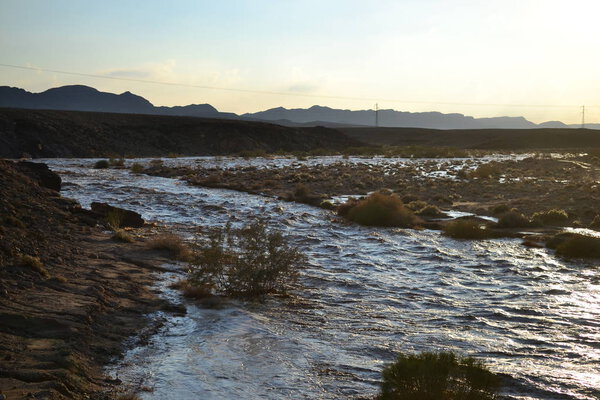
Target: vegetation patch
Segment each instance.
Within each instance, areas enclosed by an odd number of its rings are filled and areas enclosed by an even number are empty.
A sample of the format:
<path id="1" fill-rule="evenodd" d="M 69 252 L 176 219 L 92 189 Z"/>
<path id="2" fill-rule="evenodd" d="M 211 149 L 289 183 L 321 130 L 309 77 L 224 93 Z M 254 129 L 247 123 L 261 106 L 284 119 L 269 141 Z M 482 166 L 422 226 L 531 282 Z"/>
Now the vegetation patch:
<path id="1" fill-rule="evenodd" d="M 567 232 L 568 233 L 560 233 L 551 238 L 546 244 L 546 246 L 556 250 L 556 254 L 567 257 L 578 258 L 600 258 L 600 238 Z"/>
<path id="2" fill-rule="evenodd" d="M 245 298 L 259 298 L 270 293 L 283 293 L 297 279 L 298 269 L 306 263 L 306 257 L 297 247 L 291 246 L 282 234 L 268 229 L 264 221 L 260 220 L 239 229 L 233 229 L 229 223 L 225 228 L 213 230 L 209 235 L 209 243 L 198 250 L 197 256 L 190 270 L 187 282 L 192 286 L 207 294 L 222 294 L 234 297 Z"/>
<path id="3" fill-rule="evenodd" d="M 443 233 L 450 237 L 460 239 L 484 239 L 496 236 L 484 225 L 480 221 L 471 219 L 458 219 L 448 222 L 443 228 Z"/>
<path id="4" fill-rule="evenodd" d="M 147 246 L 151 249 L 161 250 L 165 250 L 170 252 L 172 258 L 182 261 L 190 262 L 193 258 L 193 252 L 180 236 L 170 233 L 158 235 L 147 242 Z"/>
<path id="5" fill-rule="evenodd" d="M 109 167 L 109 165 L 110 165 L 108 160 L 99 160 L 94 164 L 94 168 L 97 169 L 105 169 Z"/>
<path id="6" fill-rule="evenodd" d="M 24 255 L 22 254 L 17 257 L 17 263 L 19 266 L 28 268 L 37 272 L 44 278 L 49 278 L 50 276 L 39 257 L 29 256 L 31 255 Z"/>
<path id="7" fill-rule="evenodd" d="M 141 164 L 136 162 L 131 165 L 130 169 L 132 173 L 141 174 L 144 170 L 144 166 Z"/>
<path id="8" fill-rule="evenodd" d="M 529 219 L 522 214 L 517 211 L 509 211 L 501 216 L 498 222 L 497 227 L 502 228 L 518 228 L 527 227 L 531 225 Z"/>
<path id="9" fill-rule="evenodd" d="M 116 241 L 129 243 L 133 243 L 134 239 L 130 234 L 125 231 L 121 229 L 116 229 L 118 230 L 115 230 L 112 236 L 112 239 Z"/>
<path id="10" fill-rule="evenodd" d="M 468 175 L 473 178 L 488 179 L 496 177 L 500 175 L 501 171 L 497 163 L 488 163 L 480 165 Z"/>
<path id="11" fill-rule="evenodd" d="M 350 200 L 342 205 L 338 209 L 338 214 L 362 225 L 369 226 L 394 227 L 412 227 L 422 221 L 409 209 L 405 207 L 401 199 L 396 194 L 385 194 L 380 192 L 376 192 L 361 200 Z"/>
<path id="12" fill-rule="evenodd" d="M 497 394 L 500 384 L 500 378 L 486 368 L 482 362 L 473 358 L 461 358 L 450 352 L 432 353 L 426 352 L 414 355 L 400 355 L 395 362 L 385 368 L 382 374 L 383 379 L 381 392 L 378 397 L 379 400 L 399 400 L 403 399 L 420 400 L 489 400 L 498 399 Z"/>
<path id="13" fill-rule="evenodd" d="M 426 206 L 415 212 L 415 215 L 432 218 L 443 218 L 447 217 L 447 214 L 441 211 L 437 206 L 433 205 L 426 205 Z"/>
<path id="14" fill-rule="evenodd" d="M 560 209 L 553 209 L 548 211 L 542 212 L 537 212 L 532 215 L 532 223 L 539 225 L 557 225 L 561 226 L 567 223 L 569 219 L 568 213 L 564 210 Z"/>

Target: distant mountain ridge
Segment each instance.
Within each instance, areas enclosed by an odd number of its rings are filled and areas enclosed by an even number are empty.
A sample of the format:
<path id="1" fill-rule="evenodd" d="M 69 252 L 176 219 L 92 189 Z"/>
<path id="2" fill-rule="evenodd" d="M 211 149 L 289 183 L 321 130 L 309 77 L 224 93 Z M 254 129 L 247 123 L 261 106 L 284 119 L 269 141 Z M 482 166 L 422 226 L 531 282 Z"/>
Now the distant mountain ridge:
<path id="1" fill-rule="evenodd" d="M 0 107 L 35 109 L 66 110 L 121 113 L 203 117 L 224 118 L 237 118 L 237 114 L 227 113 L 222 113 L 209 104 L 195 104 L 186 106 L 164 107 L 157 107 L 144 98 L 128 91 L 121 94 L 103 92 L 91 87 L 80 85 L 71 85 L 46 90 L 40 93 L 32 93 L 19 88 L 0 86 Z"/>
<path id="2" fill-rule="evenodd" d="M 49 89 L 40 93 L 32 93 L 23 89 L 5 86 L 0 86 L 0 107 L 34 109 L 65 110 L 177 116 L 236 119 L 268 122 L 281 125 L 295 127 L 321 126 L 332 127 L 375 127 L 375 110 L 360 110 L 356 111 L 337 109 L 315 105 L 307 109 L 288 109 L 280 107 L 254 113 L 247 113 L 240 116 L 233 113 L 220 112 L 210 104 L 196 104 L 170 107 L 156 106 L 144 98 L 128 91 L 120 94 L 103 92 L 91 87 L 80 85 L 73 85 Z M 559 121 L 550 121 L 538 124 L 529 121 L 522 117 L 506 117 L 476 118 L 458 113 L 445 114 L 440 112 L 406 112 L 387 109 L 378 111 L 379 127 L 407 127 L 437 129 L 524 129 L 547 128 L 576 128 L 580 125 L 567 125 Z M 585 128 L 600 129 L 600 124 L 587 124 Z"/>

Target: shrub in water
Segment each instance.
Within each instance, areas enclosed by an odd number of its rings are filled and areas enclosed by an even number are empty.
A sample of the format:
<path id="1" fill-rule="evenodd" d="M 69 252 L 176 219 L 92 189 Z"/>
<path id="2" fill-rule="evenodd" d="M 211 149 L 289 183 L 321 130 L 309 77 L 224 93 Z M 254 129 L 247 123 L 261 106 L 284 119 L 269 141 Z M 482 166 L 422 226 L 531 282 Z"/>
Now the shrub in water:
<path id="1" fill-rule="evenodd" d="M 516 211 L 511 211 L 506 213 L 500 217 L 497 226 L 501 228 L 517 228 L 526 227 L 530 225 L 530 221 L 523 214 Z"/>
<path id="2" fill-rule="evenodd" d="M 421 216 L 435 218 L 443 218 L 448 216 L 443 212 L 436 206 L 432 205 L 427 205 L 415 213 L 416 215 Z"/>
<path id="3" fill-rule="evenodd" d="M 144 170 L 144 168 L 142 164 L 136 162 L 131 165 L 131 172 L 138 174 L 142 173 Z"/>
<path id="4" fill-rule="evenodd" d="M 188 276 L 188 283 L 201 288 L 210 288 L 217 292 L 235 297 L 250 298 L 260 297 L 269 293 L 284 292 L 287 287 L 296 280 L 298 268 L 306 262 L 306 257 L 295 247 L 290 245 L 281 233 L 268 230 L 265 222 L 260 220 L 240 229 L 232 229 L 229 223 L 224 229 L 218 229 L 211 232 L 208 246 L 201 248 Z"/>
<path id="5" fill-rule="evenodd" d="M 99 160 L 94 164 L 94 168 L 97 169 L 105 169 L 109 167 L 109 161 L 107 160 Z"/>
<path id="6" fill-rule="evenodd" d="M 382 390 L 377 399 L 384 400 L 489 400 L 496 399 L 500 381 L 498 377 L 487 369 L 483 363 L 473 358 L 460 358 L 449 352 L 433 353 L 427 352 L 415 355 L 400 355 L 394 363 L 386 367 L 382 374 Z"/>
<path id="7" fill-rule="evenodd" d="M 350 201 L 338 209 L 338 213 L 359 224 L 369 226 L 398 227 L 411 227 L 420 221 L 413 213 L 412 211 L 405 207 L 400 198 L 394 194 L 385 194 L 377 192 L 371 194 L 367 198 L 357 201 Z"/>
<path id="8" fill-rule="evenodd" d="M 535 224 L 544 225 L 562 225 L 568 222 L 569 217 L 566 211 L 559 209 L 553 209 L 548 211 L 534 213 L 532 216 L 532 220 Z"/>
<path id="9" fill-rule="evenodd" d="M 453 238 L 464 239 L 485 239 L 493 236 L 489 230 L 482 226 L 481 222 L 470 219 L 457 219 L 446 224 L 443 229 L 444 234 Z"/>
<path id="10" fill-rule="evenodd" d="M 580 234 L 560 234 L 555 236 L 554 243 L 552 240 L 548 242 L 547 246 L 556 248 L 556 254 L 567 257 L 582 258 L 600 258 L 600 238 L 582 235 Z"/>

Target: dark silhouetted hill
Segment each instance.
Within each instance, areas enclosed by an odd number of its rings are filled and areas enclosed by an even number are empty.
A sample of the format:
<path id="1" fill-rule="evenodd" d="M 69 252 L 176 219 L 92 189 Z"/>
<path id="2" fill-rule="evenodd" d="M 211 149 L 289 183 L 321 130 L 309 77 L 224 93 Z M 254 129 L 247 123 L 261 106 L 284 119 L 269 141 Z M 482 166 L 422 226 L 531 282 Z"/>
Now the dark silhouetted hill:
<path id="1" fill-rule="evenodd" d="M 600 131 L 587 129 L 559 129 L 555 128 L 539 129 L 491 129 L 469 130 L 440 130 L 417 128 L 339 128 L 338 130 L 355 139 L 373 145 L 412 146 L 440 146 L 470 149 L 509 150 L 583 149 L 600 147 Z"/>
<path id="2" fill-rule="evenodd" d="M 197 104 L 185 106 L 167 107 L 156 107 L 143 97 L 127 92 L 116 94 L 99 91 L 91 87 L 80 85 L 73 85 L 49 89 L 40 93 L 32 93 L 22 89 L 4 86 L 0 87 L 0 107 L 33 109 L 66 110 L 104 112 L 138 114 L 149 114 L 219 118 L 237 118 L 237 115 L 230 113 L 222 113 L 209 104 Z"/>
<path id="3" fill-rule="evenodd" d="M 16 158 L 26 154 L 35 157 L 105 157 L 109 155 L 134 156 L 164 156 L 170 153 L 193 156 L 233 154 L 244 150 L 287 151 L 303 151 L 320 148 L 338 151 L 349 146 L 361 146 L 361 142 L 349 138 L 339 131 L 323 127 L 293 128 L 267 123 L 222 119 L 210 119 L 190 117 L 46 110 L 33 110 L 0 108 L 0 157 Z"/>

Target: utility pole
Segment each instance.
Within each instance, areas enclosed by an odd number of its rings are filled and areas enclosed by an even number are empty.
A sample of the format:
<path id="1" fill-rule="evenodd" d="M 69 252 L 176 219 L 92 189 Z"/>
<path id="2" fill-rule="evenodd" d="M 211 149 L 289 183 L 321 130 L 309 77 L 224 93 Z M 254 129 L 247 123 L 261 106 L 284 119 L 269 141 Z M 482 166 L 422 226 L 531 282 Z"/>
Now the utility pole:
<path id="1" fill-rule="evenodd" d="M 377 127 L 379 126 L 378 117 L 378 105 L 376 102 L 375 107 L 375 126 Z"/>
<path id="2" fill-rule="evenodd" d="M 585 127 L 585 105 L 583 105 L 582 108 L 582 119 L 581 128 L 584 129 Z"/>

